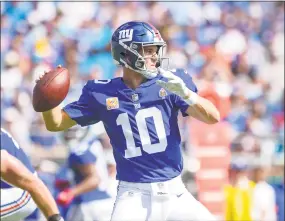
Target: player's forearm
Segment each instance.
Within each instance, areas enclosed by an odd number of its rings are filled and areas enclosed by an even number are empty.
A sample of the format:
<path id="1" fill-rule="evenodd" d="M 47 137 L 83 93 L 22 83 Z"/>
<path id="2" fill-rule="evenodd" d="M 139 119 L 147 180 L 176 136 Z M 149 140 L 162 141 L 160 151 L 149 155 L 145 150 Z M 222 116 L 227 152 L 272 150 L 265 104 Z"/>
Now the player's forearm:
<path id="1" fill-rule="evenodd" d="M 30 184 L 29 191 L 28 191 L 32 197 L 34 201 L 45 216 L 47 218 L 55 214 L 59 214 L 59 210 L 58 209 L 55 201 L 48 189 L 39 178 L 36 180 L 34 180 L 34 182 Z"/>
<path id="2" fill-rule="evenodd" d="M 62 117 L 61 108 L 58 106 L 48 111 L 44 112 L 42 112 L 43 117 L 45 122 L 46 128 L 51 131 L 53 131 L 57 129 L 61 124 L 63 116 Z"/>
<path id="3" fill-rule="evenodd" d="M 52 196 L 47 188 L 39 178 L 31 172 L 17 159 L 11 155 L 6 152 L 1 150 L 1 178 L 2 178 L 9 183 L 30 193 L 30 194 L 35 202 L 42 211 L 47 218 L 52 215 L 59 213 L 55 202 Z M 3 165 L 3 170 L 2 168 Z"/>
<path id="4" fill-rule="evenodd" d="M 94 175 L 85 178 L 82 182 L 75 186 L 70 189 L 75 197 L 93 190 L 98 187 L 98 185 L 100 181 L 98 177 Z"/>
<path id="5" fill-rule="evenodd" d="M 187 113 L 191 116 L 195 118 L 208 124 L 212 124 L 216 123 L 220 121 L 220 116 L 219 112 L 215 106 L 214 107 L 213 103 L 206 99 L 195 94 L 194 96 L 198 96 L 197 97 L 195 101 L 195 104 L 190 105 L 188 109 L 187 108 Z M 189 96 L 190 98 L 191 94 L 193 97 L 194 92 L 190 91 Z"/>
<path id="6" fill-rule="evenodd" d="M 70 118 L 68 116 L 59 106 L 56 107 L 48 111 L 42 113 L 45 123 L 47 130 L 52 131 L 60 131 L 65 130 L 75 125 L 77 123 Z"/>

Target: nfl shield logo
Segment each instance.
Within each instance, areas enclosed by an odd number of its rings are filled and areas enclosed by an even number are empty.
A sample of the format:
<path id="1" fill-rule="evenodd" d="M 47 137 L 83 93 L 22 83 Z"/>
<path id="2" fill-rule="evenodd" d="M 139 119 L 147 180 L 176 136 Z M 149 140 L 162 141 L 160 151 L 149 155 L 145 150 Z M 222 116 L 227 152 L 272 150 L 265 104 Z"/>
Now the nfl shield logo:
<path id="1" fill-rule="evenodd" d="M 138 94 L 132 94 L 132 101 L 134 102 L 139 100 Z"/>
<path id="2" fill-rule="evenodd" d="M 134 103 L 135 110 L 136 109 L 142 108 L 141 107 L 140 103 Z"/>
<path id="3" fill-rule="evenodd" d="M 166 99 L 165 98 L 167 95 L 167 93 L 165 89 L 163 88 L 161 88 L 159 92 L 159 97 L 161 97 L 162 99 Z"/>
<path id="4" fill-rule="evenodd" d="M 118 109 L 119 107 L 119 102 L 117 97 L 110 97 L 112 98 L 107 98 L 106 101 L 107 110 Z"/>

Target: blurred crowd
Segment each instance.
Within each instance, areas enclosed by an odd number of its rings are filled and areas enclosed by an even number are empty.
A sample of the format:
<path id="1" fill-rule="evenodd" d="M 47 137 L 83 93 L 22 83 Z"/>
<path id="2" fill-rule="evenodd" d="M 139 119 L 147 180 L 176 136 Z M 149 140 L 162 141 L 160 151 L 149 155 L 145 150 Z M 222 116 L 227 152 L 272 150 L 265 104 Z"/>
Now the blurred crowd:
<path id="1" fill-rule="evenodd" d="M 43 72 L 60 64 L 68 69 L 71 75 L 72 85 L 65 103 L 77 99 L 81 92 L 82 87 L 88 79 L 105 79 L 121 76 L 121 69 L 114 65 L 110 52 L 110 41 L 112 33 L 120 24 L 132 20 L 141 20 L 151 22 L 161 33 L 163 38 L 167 43 L 167 55 L 170 59 L 169 68 L 185 68 L 191 74 L 201 93 L 210 93 L 220 109 L 223 122 L 229 123 L 231 130 L 231 151 L 234 156 L 258 155 L 262 159 L 258 165 L 261 169 L 265 166 L 272 169 L 265 179 L 279 185 L 281 176 L 280 169 L 284 171 L 284 23 L 284 2 L 86 2 L 1 2 L 1 126 L 11 132 L 39 168 L 47 174 L 54 173 L 64 161 L 68 154 L 59 135 L 46 131 L 40 114 L 33 111 L 31 100 L 35 81 Z M 95 130 L 105 146 L 108 141 L 101 126 Z M 233 158 L 230 170 L 235 170 L 239 161 Z M 187 121 L 182 119 L 183 131 L 187 131 Z M 187 133 L 182 133 L 183 142 L 187 143 Z M 257 165 L 246 165 L 255 169 Z"/>

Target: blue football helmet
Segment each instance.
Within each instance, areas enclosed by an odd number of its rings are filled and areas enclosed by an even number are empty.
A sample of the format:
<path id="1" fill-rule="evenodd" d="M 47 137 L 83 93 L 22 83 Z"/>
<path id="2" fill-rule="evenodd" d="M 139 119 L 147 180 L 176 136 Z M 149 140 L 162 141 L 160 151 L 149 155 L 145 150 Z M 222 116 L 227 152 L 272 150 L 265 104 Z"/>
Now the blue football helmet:
<path id="1" fill-rule="evenodd" d="M 156 77 L 157 73 L 157 70 L 148 70 L 145 64 L 144 54 L 143 47 L 153 45 L 159 47 L 157 52 L 158 56 L 158 61 L 155 67 L 159 67 L 162 63 L 162 59 L 168 59 L 163 57 L 166 46 L 166 42 L 162 38 L 158 30 L 150 24 L 145 22 L 132 21 L 124 24 L 119 27 L 115 31 L 112 36 L 111 45 L 111 49 L 113 58 L 116 64 L 128 68 L 141 74 L 145 77 L 149 79 Z M 142 54 L 138 53 L 142 51 Z"/>

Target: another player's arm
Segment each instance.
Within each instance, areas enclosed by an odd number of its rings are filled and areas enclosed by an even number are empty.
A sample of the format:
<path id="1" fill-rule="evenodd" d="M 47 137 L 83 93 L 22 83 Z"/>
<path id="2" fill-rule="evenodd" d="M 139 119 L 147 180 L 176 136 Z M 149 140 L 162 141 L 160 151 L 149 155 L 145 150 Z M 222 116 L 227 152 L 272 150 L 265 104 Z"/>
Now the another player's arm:
<path id="1" fill-rule="evenodd" d="M 81 175 L 85 177 L 84 178 L 82 182 L 71 188 L 71 190 L 75 197 L 76 196 L 77 196 L 90 191 L 96 188 L 100 182 L 100 180 L 95 167 L 94 164 L 88 164 L 84 165 L 76 165 L 76 168 Z"/>
<path id="2" fill-rule="evenodd" d="M 196 96 L 195 100 L 195 104 L 189 105 L 188 109 L 186 111 L 188 115 L 193 117 L 203 122 L 208 124 L 212 124 L 216 123 L 220 121 L 220 114 L 216 107 L 215 107 L 213 103 L 206 99 L 189 90 L 187 96 L 182 99 L 187 100 L 191 99 L 191 96 Z"/>
<path id="3" fill-rule="evenodd" d="M 40 179 L 32 173 L 17 159 L 13 156 L 9 154 L 6 150 L 1 150 L 1 178 L 13 185 L 29 192 L 34 201 L 43 213 L 47 219 L 52 220 L 51 217 L 60 213 L 57 207 L 56 203 L 48 189 Z M 58 220 L 60 219 L 55 219 Z"/>
<path id="4" fill-rule="evenodd" d="M 69 189 L 64 190 L 58 194 L 57 198 L 57 202 L 61 205 L 69 205 L 74 198 L 84 193 L 86 193 L 98 187 L 100 180 L 97 174 L 94 164 L 87 164 L 83 165 L 76 165 L 76 170 L 85 178 L 80 183 L 76 185 Z"/>
<path id="5" fill-rule="evenodd" d="M 52 131 L 61 131 L 66 130 L 77 124 L 76 121 L 72 120 L 67 113 L 58 106 L 48 111 L 42 113 L 47 130 Z"/>

